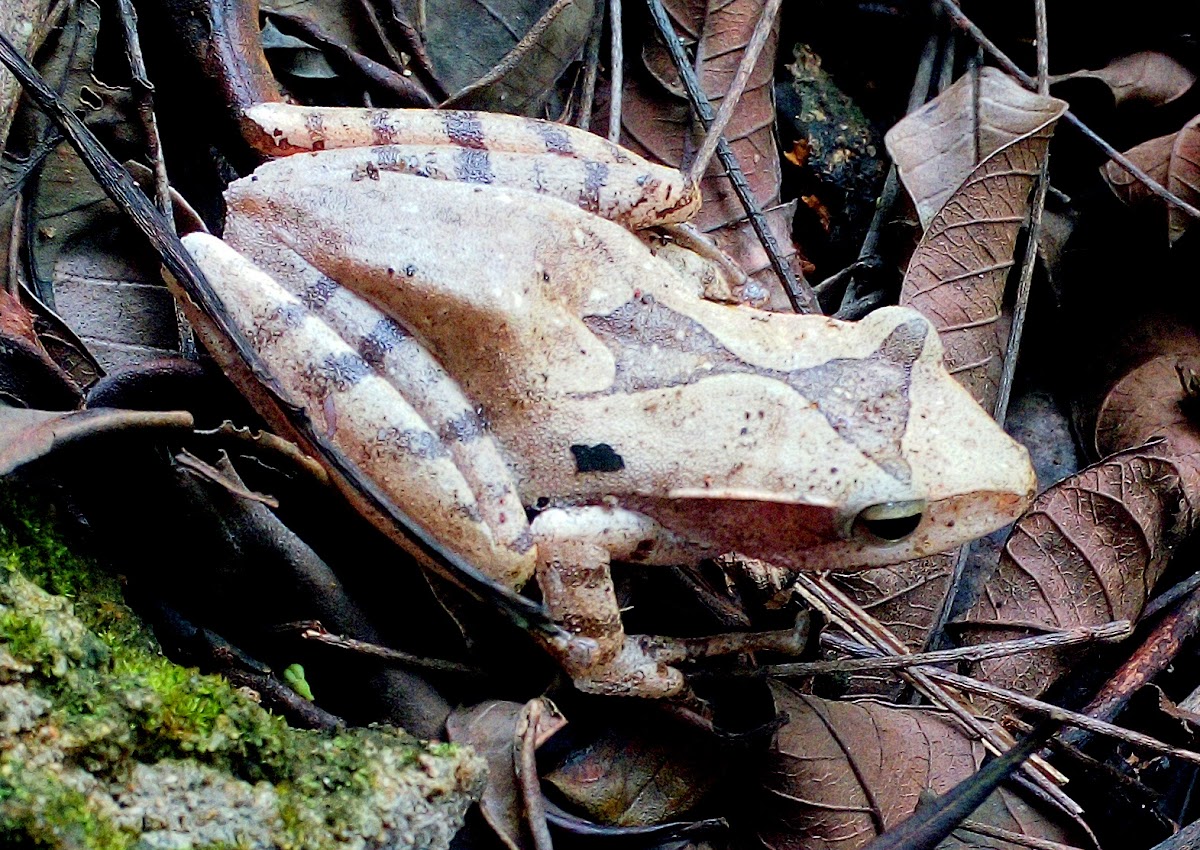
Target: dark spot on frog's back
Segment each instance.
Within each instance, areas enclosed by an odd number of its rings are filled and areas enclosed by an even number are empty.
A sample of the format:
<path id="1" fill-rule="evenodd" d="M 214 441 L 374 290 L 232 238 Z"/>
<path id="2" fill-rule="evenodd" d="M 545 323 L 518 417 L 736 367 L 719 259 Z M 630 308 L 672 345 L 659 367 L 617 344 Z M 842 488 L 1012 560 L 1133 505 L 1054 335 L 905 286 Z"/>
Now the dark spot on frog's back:
<path id="1" fill-rule="evenodd" d="M 561 127 L 550 122 L 538 121 L 535 125 L 535 130 L 544 143 L 547 152 L 562 155 L 570 155 L 574 153 L 574 149 L 567 134 Z"/>
<path id="2" fill-rule="evenodd" d="M 486 142 L 482 124 L 477 115 L 471 112 L 459 111 L 446 111 L 440 114 L 449 142 L 459 147 L 481 150 L 486 150 Z"/>
<path id="3" fill-rule="evenodd" d="M 574 457 L 577 473 L 606 472 L 614 472 L 624 469 L 625 465 L 623 458 L 607 443 L 593 445 L 574 444 L 569 447 Z"/>
<path id="4" fill-rule="evenodd" d="M 362 339 L 358 347 L 358 352 L 365 362 L 376 367 L 382 364 L 387 354 L 410 337 L 409 333 L 394 320 L 389 317 L 383 317 L 374 326 L 369 334 Z"/>
<path id="5" fill-rule="evenodd" d="M 878 356 L 884 360 L 902 367 L 909 367 L 920 357 L 930 330 L 929 326 L 924 320 L 914 319 L 896 327 L 881 344 L 877 352 Z"/>
<path id="6" fill-rule="evenodd" d="M 607 184 L 609 177 L 609 169 L 606 163 L 588 160 L 584 162 L 585 177 L 583 189 L 580 194 L 579 206 L 588 212 L 598 212 L 600 203 L 600 191 Z"/>
<path id="7" fill-rule="evenodd" d="M 490 184 L 494 182 L 495 176 L 492 170 L 488 151 L 465 148 L 454 151 L 454 164 L 455 178 L 463 183 L 482 184 Z"/>

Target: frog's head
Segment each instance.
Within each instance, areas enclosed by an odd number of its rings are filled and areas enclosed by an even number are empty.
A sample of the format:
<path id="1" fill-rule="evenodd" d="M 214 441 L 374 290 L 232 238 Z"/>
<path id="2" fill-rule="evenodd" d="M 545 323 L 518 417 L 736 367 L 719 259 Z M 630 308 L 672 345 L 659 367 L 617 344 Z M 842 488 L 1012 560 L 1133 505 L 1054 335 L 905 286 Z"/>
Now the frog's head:
<path id="1" fill-rule="evenodd" d="M 1025 448 L 1008 436 L 944 367 L 942 344 L 928 322 L 910 311 L 896 308 L 877 313 L 873 320 L 892 326 L 867 364 L 860 360 L 845 376 L 816 375 L 807 391 L 846 442 L 856 445 L 877 470 L 851 486 L 836 518 L 838 539 L 799 553 L 798 564 L 810 568 L 848 568 L 887 564 L 944 551 L 998 529 L 1018 518 L 1033 498 L 1037 482 Z M 824 368 L 837 370 L 833 361 Z"/>
<path id="2" fill-rule="evenodd" d="M 757 383 L 728 376 L 709 378 L 698 416 L 714 443 L 737 446 L 737 439 L 761 441 L 733 457 L 735 472 L 705 474 L 701 487 L 690 484 L 673 489 L 668 500 L 641 507 L 681 536 L 799 570 L 856 569 L 898 562 L 950 549 L 1014 522 L 1034 497 L 1035 479 L 1026 450 L 1007 435 L 945 369 L 941 344 L 929 321 L 908 308 L 885 308 L 854 324 L 790 316 L 769 322 L 781 333 L 807 333 L 804 343 L 824 356 L 799 366 L 758 356 Z M 754 430 L 744 427 L 750 397 L 761 411 Z M 720 353 L 708 357 L 731 371 L 745 361 Z M 776 352 L 786 349 L 777 338 L 761 350 Z M 699 442 L 698 435 L 688 433 L 679 442 Z M 688 446 L 671 446 L 672 453 L 682 455 Z M 694 465 L 702 469 L 703 454 Z"/>

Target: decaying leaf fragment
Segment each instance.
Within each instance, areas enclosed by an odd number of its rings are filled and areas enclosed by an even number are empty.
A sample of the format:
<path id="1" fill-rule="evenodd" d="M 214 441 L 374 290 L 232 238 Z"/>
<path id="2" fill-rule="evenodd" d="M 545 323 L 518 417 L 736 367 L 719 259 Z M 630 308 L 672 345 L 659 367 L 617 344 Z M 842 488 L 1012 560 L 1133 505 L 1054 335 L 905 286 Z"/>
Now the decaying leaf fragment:
<path id="1" fill-rule="evenodd" d="M 470 744 L 488 763 L 488 783 L 480 803 L 480 809 L 485 819 L 509 850 L 523 850 L 530 846 L 522 827 L 520 792 L 514 764 L 516 728 L 524 707 L 521 703 L 493 700 L 467 708 L 455 709 L 446 722 L 447 733 L 452 742 Z M 537 744 L 545 742 L 567 722 L 544 700 L 544 710 L 537 732 Z"/>
<path id="2" fill-rule="evenodd" d="M 713 787 L 720 775 L 710 747 L 697 746 L 694 735 L 674 724 L 652 721 L 635 727 L 620 723 L 583 748 L 571 754 L 564 763 L 544 778 L 594 821 L 620 826 L 647 826 L 672 820 L 692 807 Z"/>
<path id="3" fill-rule="evenodd" d="M 929 709 L 900 708 L 871 701 L 835 702 L 804 695 L 776 682 L 772 684 L 777 710 L 786 712 L 791 719 L 779 732 L 763 778 L 766 811 L 758 827 L 758 836 L 770 850 L 856 850 L 909 817 L 916 809 L 924 793 L 942 794 L 975 772 L 985 756 L 984 747 L 948 715 Z M 970 819 L 1032 838 L 1071 844 L 1071 835 L 1065 827 L 1051 820 L 1014 792 L 1001 787 Z M 961 828 L 939 848 L 979 847 L 1016 849 L 1020 844 L 995 838 L 987 839 Z"/>
<path id="4" fill-rule="evenodd" d="M 1148 140 L 1125 152 L 1126 156 L 1159 183 L 1184 200 L 1194 205 L 1200 202 L 1200 115 L 1184 125 L 1177 133 Z M 1173 245 L 1187 230 L 1195 220 L 1173 205 L 1168 205 L 1115 162 L 1109 161 L 1100 171 L 1111 190 L 1129 206 L 1146 206 L 1157 210 L 1166 205 L 1169 242 Z"/>
<path id="5" fill-rule="evenodd" d="M 1196 75 L 1188 68 L 1169 55 L 1156 51 L 1142 51 L 1114 59 L 1102 68 L 1095 70 L 1081 70 L 1051 77 L 1051 84 L 1074 79 L 1094 79 L 1105 83 L 1112 93 L 1117 106 L 1129 103 L 1143 103 L 1149 105 L 1164 105 L 1172 102 L 1190 90 L 1196 80 Z"/>

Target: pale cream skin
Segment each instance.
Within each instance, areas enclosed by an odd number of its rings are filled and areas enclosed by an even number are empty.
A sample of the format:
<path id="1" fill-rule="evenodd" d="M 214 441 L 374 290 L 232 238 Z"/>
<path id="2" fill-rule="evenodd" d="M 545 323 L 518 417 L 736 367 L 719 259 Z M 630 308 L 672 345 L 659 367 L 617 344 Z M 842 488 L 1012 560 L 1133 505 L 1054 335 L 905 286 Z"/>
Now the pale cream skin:
<path id="1" fill-rule="evenodd" d="M 594 692 L 661 697 L 681 692 L 684 678 L 623 631 L 609 571 L 609 559 L 673 565 L 733 551 L 792 571 L 865 568 L 949 549 L 1015 520 L 1033 497 L 1034 476 L 1024 449 L 1007 437 L 943 368 L 940 342 L 926 320 L 911 310 L 887 307 L 854 324 L 717 303 L 704 297 L 722 273 L 702 259 L 668 263 L 626 228 L 680 220 L 698 207 L 698 195 L 680 175 L 571 128 L 484 114 L 310 109 L 270 105 L 248 116 L 286 157 L 229 186 L 225 242 L 197 233 L 184 241 L 277 378 L 336 444 L 425 529 L 494 578 L 518 588 L 535 574 L 549 610 L 576 638 L 556 648 L 578 687 Z M 700 264 L 705 282 L 684 273 Z"/>

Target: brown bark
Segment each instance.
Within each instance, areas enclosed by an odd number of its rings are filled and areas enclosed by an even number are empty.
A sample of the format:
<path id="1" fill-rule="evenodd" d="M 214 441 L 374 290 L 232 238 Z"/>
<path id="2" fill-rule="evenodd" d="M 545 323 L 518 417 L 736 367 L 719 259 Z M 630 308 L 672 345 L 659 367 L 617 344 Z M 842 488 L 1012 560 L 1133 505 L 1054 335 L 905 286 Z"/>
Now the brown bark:
<path id="1" fill-rule="evenodd" d="M 27 58 L 31 58 L 44 39 L 49 28 L 46 22 L 53 0 L 4 0 L 0 5 L 0 32 L 7 36 Z M 19 100 L 20 88 L 15 78 L 4 68 L 0 66 L 0 150 L 4 150 L 4 145 Z"/>

